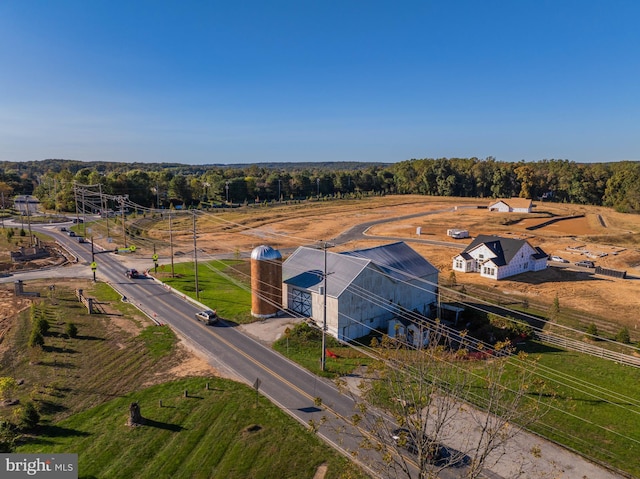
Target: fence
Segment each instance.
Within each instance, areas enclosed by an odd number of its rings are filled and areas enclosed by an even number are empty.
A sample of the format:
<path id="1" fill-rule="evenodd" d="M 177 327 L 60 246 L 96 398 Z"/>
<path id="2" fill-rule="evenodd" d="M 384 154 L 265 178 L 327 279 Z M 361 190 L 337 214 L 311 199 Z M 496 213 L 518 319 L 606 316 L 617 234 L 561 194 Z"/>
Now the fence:
<path id="1" fill-rule="evenodd" d="M 640 368 L 640 357 L 613 351 L 604 348 L 580 341 L 544 333 L 536 332 L 535 336 L 537 340 L 560 347 L 564 349 L 572 350 L 598 357 L 631 366 Z"/>
<path id="2" fill-rule="evenodd" d="M 83 290 L 81 289 L 76 289 L 76 296 L 80 302 L 82 302 L 86 307 L 89 314 L 92 314 L 97 311 L 95 311 L 93 303 L 93 298 L 90 298 L 83 295 Z"/>

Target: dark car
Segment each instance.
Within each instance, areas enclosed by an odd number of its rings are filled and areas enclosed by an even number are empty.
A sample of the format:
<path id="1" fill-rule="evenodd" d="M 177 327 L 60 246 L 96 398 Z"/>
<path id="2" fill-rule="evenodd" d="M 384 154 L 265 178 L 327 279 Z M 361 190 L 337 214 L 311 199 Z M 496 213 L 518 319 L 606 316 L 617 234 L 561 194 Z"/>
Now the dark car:
<path id="1" fill-rule="evenodd" d="M 435 463 L 442 460 L 445 456 L 445 449 L 443 446 L 426 436 L 421 436 L 421 444 L 417 444 L 416 440 L 418 437 L 406 428 L 400 428 L 392 431 L 391 436 L 397 445 L 404 448 L 413 455 L 418 455 L 422 445 L 422 450 L 426 460 L 431 463 Z"/>
<path id="2" fill-rule="evenodd" d="M 73 231 L 68 231 L 68 236 L 71 237 L 76 237 L 76 233 Z"/>
<path id="3" fill-rule="evenodd" d="M 196 319 L 205 323 L 206 324 L 214 324 L 218 320 L 216 311 L 210 310 L 205 310 L 203 311 L 197 312 L 195 315 Z"/>
<path id="4" fill-rule="evenodd" d="M 67 232 L 67 228 L 65 227 L 61 227 L 60 230 L 62 232 Z"/>
<path id="5" fill-rule="evenodd" d="M 575 263 L 576 266 L 584 267 L 589 268 L 594 268 L 595 266 L 594 262 L 592 261 L 583 260 Z"/>
<path id="6" fill-rule="evenodd" d="M 139 277 L 139 274 L 137 270 L 135 269 L 128 269 L 127 271 L 126 269 L 125 275 L 126 277 L 131 279 L 135 279 Z"/>

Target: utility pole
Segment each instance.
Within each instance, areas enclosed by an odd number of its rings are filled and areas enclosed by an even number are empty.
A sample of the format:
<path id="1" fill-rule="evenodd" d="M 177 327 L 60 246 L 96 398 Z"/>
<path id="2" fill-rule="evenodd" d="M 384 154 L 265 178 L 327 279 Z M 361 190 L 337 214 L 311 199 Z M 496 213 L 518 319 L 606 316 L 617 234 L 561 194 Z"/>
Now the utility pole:
<path id="1" fill-rule="evenodd" d="M 199 300 L 199 295 L 198 272 L 197 249 L 196 220 L 195 209 L 193 212 L 193 234 L 194 254 L 195 276 L 195 280 L 196 300 L 200 301 Z"/>
<path id="2" fill-rule="evenodd" d="M 171 267 L 171 278 L 175 277 L 174 268 L 174 262 L 173 245 L 172 224 L 171 206 L 169 209 L 169 227 L 170 245 Z"/>
<path id="3" fill-rule="evenodd" d="M 124 198 L 120 196 L 120 204 L 121 212 L 122 226 L 124 242 L 124 248 L 127 248 L 126 228 L 125 224 L 124 205 Z"/>
<path id="4" fill-rule="evenodd" d="M 91 258 L 92 256 L 91 262 L 91 266 L 93 274 L 93 281 L 95 284 L 96 280 L 96 268 L 94 248 L 93 235 L 91 238 Z"/>
<path id="5" fill-rule="evenodd" d="M 79 223 L 79 216 L 78 205 L 77 190 L 77 186 L 74 180 L 74 186 L 73 184 L 74 191 L 74 195 L 76 214 L 76 224 Z"/>
<path id="6" fill-rule="evenodd" d="M 321 366 L 321 370 L 325 372 L 326 362 L 326 341 L 327 319 L 327 244 L 325 241 L 324 246 L 324 258 L 323 281 L 323 315 L 322 338 L 322 347 Z"/>

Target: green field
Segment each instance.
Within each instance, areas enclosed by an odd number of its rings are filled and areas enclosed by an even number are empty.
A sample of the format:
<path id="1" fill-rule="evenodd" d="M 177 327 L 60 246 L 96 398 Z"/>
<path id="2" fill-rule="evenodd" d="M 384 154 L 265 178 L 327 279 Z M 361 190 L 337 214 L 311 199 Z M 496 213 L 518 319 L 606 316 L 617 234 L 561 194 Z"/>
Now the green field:
<path id="1" fill-rule="evenodd" d="M 226 478 L 311 478 L 322 463 L 328 466 L 326 478 L 367 477 L 349 472 L 353 466 L 298 423 L 249 388 L 238 383 L 217 378 L 191 378 L 163 384 L 127 394 L 50 426 L 43 427 L 37 438 L 19 448 L 20 452 L 78 453 L 80 478 L 134 478 L 138 479 L 179 478 L 221 479 Z M 137 427 L 128 426 L 129 407 L 132 401 L 138 402 L 145 424 Z"/>
<path id="2" fill-rule="evenodd" d="M 147 326 L 146 320 L 131 304 L 121 303 L 117 294 L 106 284 L 85 284 L 85 294 L 96 299 L 111 313 L 89 315 L 75 298 L 73 290 L 58 284 L 52 295 L 43 282 L 41 299 L 35 307 L 20 314 L 17 322 L 3 340 L 3 353 L 0 357 L 0 376 L 20 379 L 20 385 L 10 394 L 19 404 L 0 408 L 0 418 L 15 423 L 21 408 L 31 401 L 40 413 L 39 425 L 32 429 L 20 431 L 16 444 L 17 452 L 79 453 L 80 478 L 229 478 L 312 477 L 321 463 L 327 466 L 326 478 L 367 478 L 345 458 L 319 440 L 306 426 L 299 423 L 244 385 L 215 377 L 176 378 L 168 372 L 180 365 L 185 352 L 177 348 L 177 339 L 169 327 Z M 33 316 L 45 317 L 50 325 L 43 348 L 27 347 Z M 146 422 L 140 427 L 126 426 L 130 404 L 136 401 Z M 70 337 L 64 332 L 68 321 L 78 326 L 78 337 Z"/>
<path id="3" fill-rule="evenodd" d="M 549 410 L 532 429 L 538 433 L 595 460 L 640 477 L 640 464 L 636 459 L 640 453 L 640 428 L 629 426 L 637 423 L 640 414 L 640 369 L 621 365 L 603 359 L 558 349 L 531 341 L 523 347 L 533 356 L 538 357 L 538 374 L 552 392 L 548 400 Z M 274 348 L 315 373 L 331 377 L 347 374 L 360 364 L 369 362 L 348 348 L 331 342 L 333 338 L 328 338 L 328 346 L 336 351 L 339 359 L 327 358 L 325 373 L 320 371 L 321 337 L 317 335 L 297 337 L 284 337 L 275 344 Z M 215 270 L 207 269 L 204 275 L 213 275 L 210 283 L 224 282 L 224 276 L 215 277 Z M 244 294 L 245 290 L 239 288 L 238 294 Z M 184 276 L 183 281 L 194 281 Z"/>

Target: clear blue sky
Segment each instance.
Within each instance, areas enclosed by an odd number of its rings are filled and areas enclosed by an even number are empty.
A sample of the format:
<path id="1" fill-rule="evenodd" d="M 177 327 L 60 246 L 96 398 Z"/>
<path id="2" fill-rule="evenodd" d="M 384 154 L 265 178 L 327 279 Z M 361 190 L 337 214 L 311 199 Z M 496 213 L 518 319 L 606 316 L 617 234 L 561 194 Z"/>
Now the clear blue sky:
<path id="1" fill-rule="evenodd" d="M 189 164 L 318 161 L 368 161 L 395 162 L 413 158 L 491 156 L 501 161 L 534 161 L 553 158 L 582 162 L 640 160 L 640 0 L 442 0 L 434 1 L 320 0 L 314 1 L 248 0 L 202 1 L 1 0 L 0 5 L 0 160 L 20 161 L 59 158 L 87 161 L 179 162 Z"/>

